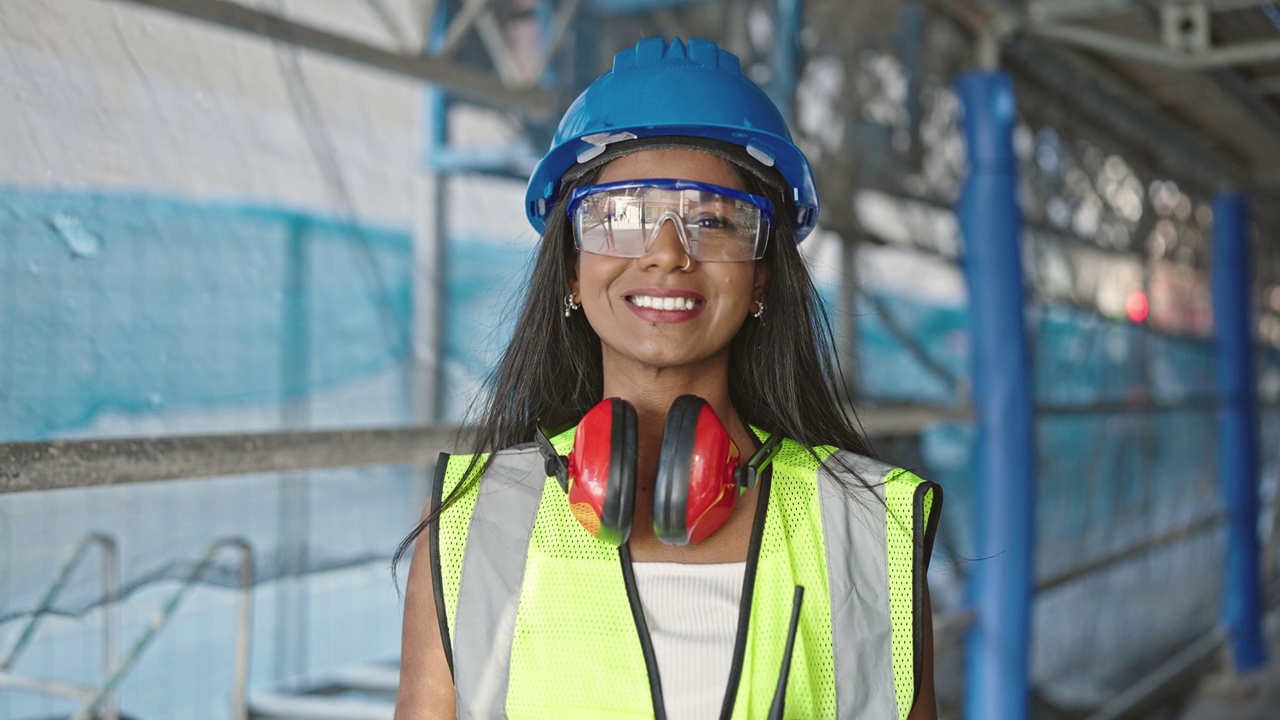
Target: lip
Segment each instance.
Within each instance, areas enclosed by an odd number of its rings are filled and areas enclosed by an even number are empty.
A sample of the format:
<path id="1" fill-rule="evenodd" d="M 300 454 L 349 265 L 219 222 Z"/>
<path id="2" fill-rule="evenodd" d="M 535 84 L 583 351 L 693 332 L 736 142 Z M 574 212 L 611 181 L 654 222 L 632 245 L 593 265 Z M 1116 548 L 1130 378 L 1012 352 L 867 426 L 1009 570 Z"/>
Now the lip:
<path id="1" fill-rule="evenodd" d="M 675 288 L 650 288 L 631 289 L 623 294 L 623 299 L 627 308 L 638 317 L 650 323 L 677 323 L 691 320 L 701 314 L 706 307 L 706 298 L 699 293 L 693 291 Z M 667 298 L 682 298 L 691 299 L 696 303 L 692 309 L 684 310 L 665 310 L 640 307 L 632 303 L 630 299 L 636 296 L 645 296 Z"/>

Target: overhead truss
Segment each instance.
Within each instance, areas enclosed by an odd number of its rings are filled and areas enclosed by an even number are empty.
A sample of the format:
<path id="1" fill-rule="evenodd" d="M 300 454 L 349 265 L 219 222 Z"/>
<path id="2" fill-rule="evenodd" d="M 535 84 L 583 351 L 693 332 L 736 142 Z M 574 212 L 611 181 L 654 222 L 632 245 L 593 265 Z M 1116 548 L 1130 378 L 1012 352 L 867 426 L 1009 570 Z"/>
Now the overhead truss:
<path id="1" fill-rule="evenodd" d="M 1280 60 L 1280 30 L 1270 39 L 1214 44 L 1210 38 L 1215 14 L 1275 6 L 1262 0 L 1165 0 L 1158 5 L 1161 24 L 1160 43 L 1089 26 L 1092 21 L 1149 9 L 1149 4 L 1136 0 L 1036 0 L 1028 5 L 1026 16 L 1015 21 L 1019 28 L 1030 33 L 1091 50 L 1184 70 L 1210 70 L 1258 64 Z"/>
<path id="2" fill-rule="evenodd" d="M 502 106 L 525 115 L 544 116 L 556 111 L 560 99 L 554 91 L 537 86 L 537 80 L 559 48 L 582 2 L 571 0 L 562 3 L 552 23 L 552 30 L 541 54 L 531 68 L 522 69 L 508 51 L 489 0 L 468 0 L 445 28 L 443 42 L 435 52 L 425 43 L 415 49 L 407 46 L 412 40 L 391 18 L 381 0 L 367 0 L 402 49 L 392 49 L 371 44 L 273 12 L 249 7 L 230 0 L 115 0 L 150 7 L 308 49 L 411 78 L 433 83 L 459 97 Z M 474 30 L 491 58 L 495 73 L 453 61 L 463 39 Z M 433 15 L 435 2 L 428 1 L 425 15 Z"/>

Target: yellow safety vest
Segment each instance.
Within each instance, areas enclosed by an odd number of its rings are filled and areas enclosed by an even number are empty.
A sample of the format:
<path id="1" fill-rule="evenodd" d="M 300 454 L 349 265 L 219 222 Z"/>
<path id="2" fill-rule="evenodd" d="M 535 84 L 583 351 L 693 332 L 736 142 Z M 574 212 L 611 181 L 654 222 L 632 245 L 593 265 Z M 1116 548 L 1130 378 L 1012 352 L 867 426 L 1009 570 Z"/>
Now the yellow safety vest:
<path id="1" fill-rule="evenodd" d="M 919 688 L 922 593 L 941 499 L 941 489 L 904 470 L 831 447 L 808 448 L 786 439 L 760 484 L 731 673 L 722 718 L 765 718 L 778 681 L 796 585 L 806 587 L 785 698 L 787 718 L 907 718 Z M 559 481 L 546 475 L 542 454 L 531 443 L 494 454 L 481 482 L 472 482 L 431 527 L 431 561 L 438 619 L 453 674 L 459 718 L 664 718 L 661 686 L 626 547 L 614 548 L 589 535 L 572 515 Z M 435 507 L 461 483 L 472 456 L 441 456 L 432 493 Z M 572 434 L 555 439 L 566 454 Z M 853 472 L 872 485 L 865 489 Z"/>

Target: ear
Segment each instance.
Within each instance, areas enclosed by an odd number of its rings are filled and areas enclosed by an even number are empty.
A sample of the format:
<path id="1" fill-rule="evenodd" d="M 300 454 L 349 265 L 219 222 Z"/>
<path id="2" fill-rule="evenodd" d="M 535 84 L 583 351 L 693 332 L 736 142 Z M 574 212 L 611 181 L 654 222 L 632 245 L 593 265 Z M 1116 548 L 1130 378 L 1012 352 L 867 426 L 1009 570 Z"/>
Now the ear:
<path id="1" fill-rule="evenodd" d="M 771 278 L 772 270 L 771 266 L 763 261 L 757 261 L 755 265 L 755 271 L 753 281 L 753 293 L 752 297 L 753 301 L 764 302 L 768 294 L 768 290 Z"/>
<path id="2" fill-rule="evenodd" d="M 575 295 L 580 297 L 579 292 L 579 267 L 580 253 L 575 252 L 566 257 L 565 262 L 565 271 L 568 282 L 569 291 Z"/>

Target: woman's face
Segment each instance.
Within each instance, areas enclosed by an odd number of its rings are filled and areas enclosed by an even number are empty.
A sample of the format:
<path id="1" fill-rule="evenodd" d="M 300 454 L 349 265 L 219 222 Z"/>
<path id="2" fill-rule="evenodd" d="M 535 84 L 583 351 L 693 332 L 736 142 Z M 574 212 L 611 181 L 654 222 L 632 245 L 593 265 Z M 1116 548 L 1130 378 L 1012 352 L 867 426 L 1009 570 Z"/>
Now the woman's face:
<path id="1" fill-rule="evenodd" d="M 728 347 L 751 311 L 765 298 L 769 274 L 767 266 L 758 261 L 702 262 L 687 256 L 674 222 L 662 222 L 648 250 L 639 258 L 622 258 L 586 252 L 579 253 L 576 268 L 570 268 L 571 289 L 601 341 L 605 367 L 643 366 L 656 369 L 697 366 L 712 361 L 727 361 Z M 738 190 L 745 190 L 737 170 L 723 158 L 696 150 L 679 148 L 643 150 L 617 158 L 604 167 L 597 183 L 653 178 L 674 178 L 714 184 Z M 663 309 L 663 305 L 678 305 L 679 309 Z"/>

